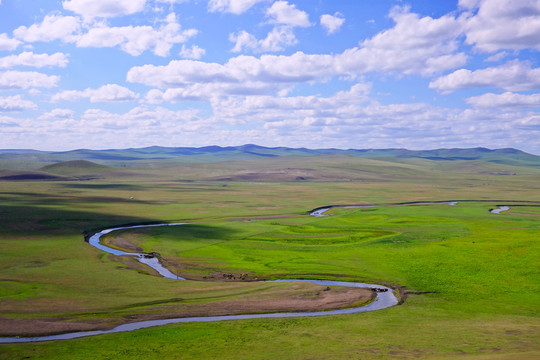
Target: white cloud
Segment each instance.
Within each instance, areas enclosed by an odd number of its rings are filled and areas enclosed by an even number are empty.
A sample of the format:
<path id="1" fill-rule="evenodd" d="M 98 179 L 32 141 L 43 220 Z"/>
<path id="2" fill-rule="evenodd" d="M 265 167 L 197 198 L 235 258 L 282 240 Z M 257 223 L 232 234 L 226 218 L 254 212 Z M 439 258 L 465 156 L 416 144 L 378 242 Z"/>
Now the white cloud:
<path id="1" fill-rule="evenodd" d="M 6 112 L 21 111 L 27 109 L 32 109 L 37 107 L 35 103 L 23 99 L 20 95 L 15 95 L 17 96 L 0 97 L 0 112 Z"/>
<path id="2" fill-rule="evenodd" d="M 57 76 L 51 76 L 37 72 L 6 71 L 4 72 L 0 72 L 0 90 L 15 90 L 33 88 L 39 87 L 50 88 L 57 86 L 57 84 L 60 78 Z"/>
<path id="3" fill-rule="evenodd" d="M 462 21 L 449 15 L 436 19 L 429 17 L 421 17 L 417 14 L 410 13 L 408 8 L 397 7 L 392 10 L 390 14 L 396 25 L 392 28 L 382 32 L 362 42 L 360 46 L 345 50 L 342 54 L 332 55 L 309 55 L 309 66 L 310 70 L 320 65 L 320 77 L 330 77 L 336 75 L 356 75 L 374 71 L 413 74 L 429 75 L 462 66 L 467 62 L 467 56 L 463 53 L 457 52 L 458 46 L 457 38 L 462 32 Z M 248 48 L 254 51 L 274 51 L 281 50 L 286 45 L 294 45 L 297 40 L 290 31 L 283 30 L 272 33 L 263 40 L 258 40 L 252 35 L 245 31 L 230 35 L 229 40 L 235 42 L 232 52 L 238 52 Z M 308 55 L 302 55 L 298 53 L 287 57 L 280 57 L 274 71 L 280 73 L 280 64 L 290 66 L 295 65 L 300 79 L 305 66 L 296 60 L 307 60 Z"/>
<path id="4" fill-rule="evenodd" d="M 176 21 L 176 17 L 174 13 L 168 15 L 164 25 L 156 29 L 150 26 L 136 26 L 110 27 L 103 25 L 91 29 L 85 34 L 80 36 L 75 44 L 79 47 L 112 47 L 119 46 L 124 51 L 134 56 L 138 56 L 150 48 L 157 56 L 168 56 L 170 50 L 174 44 L 181 43 L 198 34 L 196 29 L 181 30 L 180 24 Z"/>
<path id="5" fill-rule="evenodd" d="M 199 118 L 197 110 L 180 110 L 174 111 L 160 107 L 155 108 L 151 108 L 144 106 L 138 106 L 125 113 L 113 113 L 99 109 L 90 109 L 86 111 L 81 118 L 82 126 L 90 127 L 97 134 L 102 134 L 107 138 L 114 141 L 139 141 L 153 139 L 160 139 L 167 138 L 181 135 L 186 136 L 192 136 L 197 135 L 197 132 L 207 126 L 208 122 Z"/>
<path id="6" fill-rule="evenodd" d="M 407 74 L 417 74 L 428 75 L 464 65 L 467 58 L 465 54 L 456 52 L 458 48 L 457 38 L 462 32 L 462 22 L 449 14 L 437 19 L 429 17 L 421 17 L 417 14 L 409 12 L 409 7 L 396 7 L 390 12 L 390 16 L 397 24 L 389 30 L 384 31 L 361 43 L 361 47 L 348 50 L 343 55 L 351 58 L 342 60 L 350 68 L 360 72 L 375 71 L 399 72 Z"/>
<path id="7" fill-rule="evenodd" d="M 476 11 L 476 15 L 469 15 L 466 25 L 466 42 L 485 52 L 494 52 L 505 49 L 510 49 L 517 50 L 529 48 L 534 48 L 540 51 L 540 1 L 536 0 L 519 1 L 511 0 L 483 0 L 465 1 L 461 0 L 459 5 L 472 11 Z"/>
<path id="8" fill-rule="evenodd" d="M 345 20 L 344 16 L 341 13 L 337 12 L 333 15 L 327 14 L 320 15 L 320 23 L 326 30 L 328 34 L 333 34 L 337 32 L 341 27 L 344 24 Z"/>
<path id="9" fill-rule="evenodd" d="M 291 46 L 297 44 L 297 40 L 292 30 L 288 27 L 276 27 L 267 35 L 268 36 L 264 39 L 259 40 L 259 46 L 258 51 L 280 51 L 284 50 L 285 46 Z"/>
<path id="10" fill-rule="evenodd" d="M 69 0 L 63 1 L 62 5 L 64 9 L 69 10 L 81 15 L 86 18 L 101 17 L 106 17 L 104 18 L 133 14 L 143 10 L 146 2 L 146 0 L 116 0 L 112 1 L 108 0 Z"/>
<path id="11" fill-rule="evenodd" d="M 462 140 L 461 136 L 467 124 L 450 110 L 420 103 L 383 105 L 373 101 L 368 97 L 371 85 L 361 83 L 352 86 L 349 90 L 339 92 L 329 97 L 313 96 L 279 97 L 268 96 L 228 97 L 211 101 L 214 112 L 213 120 L 218 123 L 242 124 L 253 131 L 253 136 L 276 145 L 292 143 L 304 146 L 346 147 L 359 148 L 388 147 L 421 147 L 434 141 L 447 144 Z"/>
<path id="12" fill-rule="evenodd" d="M 273 28 L 272 31 L 267 34 L 266 38 L 258 40 L 251 34 L 245 31 L 241 31 L 236 34 L 230 34 L 229 39 L 230 41 L 236 43 L 231 52 L 240 52 L 247 49 L 250 49 L 254 52 L 273 52 L 285 50 L 285 47 L 294 45 L 298 42 L 291 28 L 287 26 L 279 26 Z"/>
<path id="13" fill-rule="evenodd" d="M 182 88 L 179 92 L 185 95 L 191 93 L 190 87 L 199 87 L 211 82 L 216 89 L 222 89 L 227 94 L 239 93 L 248 94 L 250 88 L 254 93 L 261 94 L 265 91 L 279 91 L 297 83 L 314 82 L 323 82 L 334 76 L 344 76 L 351 78 L 373 71 L 428 75 L 461 66 L 467 61 L 464 53 L 455 53 L 457 48 L 456 37 L 461 33 L 459 21 L 451 16 L 434 19 L 409 13 L 407 9 L 397 8 L 391 14 L 396 22 L 396 26 L 362 42 L 361 46 L 349 49 L 340 54 L 308 54 L 297 52 L 291 55 L 263 55 L 258 58 L 250 56 L 240 56 L 231 58 L 224 64 L 185 60 L 174 60 L 164 66 L 147 65 L 134 67 L 129 70 L 127 76 L 128 81 L 165 89 Z M 265 42 L 258 40 L 252 35 L 244 31 L 237 34 L 231 34 L 229 39 L 236 42 L 233 52 L 248 48 L 259 51 L 279 48 L 284 40 L 292 42 L 296 40 L 291 37 L 267 37 Z"/>
<path id="14" fill-rule="evenodd" d="M 21 41 L 14 39 L 8 37 L 7 34 L 3 33 L 1 34 L 0 35 L 0 50 L 15 50 L 21 43 Z"/>
<path id="15" fill-rule="evenodd" d="M 235 45 L 231 51 L 234 52 L 240 52 L 247 48 L 257 49 L 259 45 L 258 41 L 255 36 L 251 34 L 244 30 L 237 33 L 231 33 L 229 36 L 229 40 L 235 43 Z"/>
<path id="16" fill-rule="evenodd" d="M 232 13 L 238 15 L 243 13 L 256 4 L 262 2 L 269 0 L 209 0 L 208 6 L 209 12 L 223 12 Z"/>
<path id="17" fill-rule="evenodd" d="M 160 103 L 164 101 L 172 102 L 191 101 L 209 101 L 215 98 L 231 96 L 249 96 L 260 95 L 278 92 L 279 87 L 274 84 L 269 84 L 261 82 L 231 83 L 221 83 L 217 82 L 213 83 L 199 83 L 184 87 L 173 87 L 162 91 L 155 89 L 150 90 L 147 94 L 146 99 L 149 103 Z"/>
<path id="18" fill-rule="evenodd" d="M 189 59 L 199 59 L 204 55 L 205 55 L 206 51 L 207 50 L 203 49 L 196 45 L 194 45 L 189 48 L 185 47 L 184 43 L 180 52 L 179 55 L 184 58 Z"/>
<path id="19" fill-rule="evenodd" d="M 467 103 L 474 107 L 485 108 L 506 108 L 527 109 L 540 108 L 540 94 L 533 94 L 527 95 L 508 92 L 501 94 L 488 93 L 478 96 L 470 97 L 466 99 Z"/>
<path id="20" fill-rule="evenodd" d="M 429 87 L 442 92 L 451 92 L 459 89 L 483 87 L 492 87 L 499 88 L 510 91 L 521 91 L 537 89 L 540 85 L 540 68 L 531 68 L 530 62 L 521 62 L 514 60 L 500 66 L 473 71 L 466 69 L 461 69 L 445 76 L 439 77 L 430 83 Z"/>
<path id="21" fill-rule="evenodd" d="M 329 97 L 313 96 L 297 96 L 293 97 L 277 96 L 260 96 L 238 97 L 216 98 L 212 100 L 216 120 L 234 123 L 248 123 L 252 121 L 255 114 L 257 121 L 264 123 L 280 123 L 284 118 L 304 121 L 306 118 L 316 119 L 320 122 L 331 121 L 353 117 L 362 108 L 362 104 L 369 101 L 368 95 L 371 89 L 369 84 L 360 83 L 354 85 L 347 91 L 341 91 Z M 266 125 L 267 128 L 274 125 Z"/>
<path id="22" fill-rule="evenodd" d="M 213 132 L 212 123 L 199 117 L 197 110 L 182 110 L 174 111 L 159 107 L 155 108 L 139 106 L 123 113 L 115 113 L 97 109 L 89 109 L 79 118 L 69 118 L 70 114 L 62 109 L 51 111 L 46 118 L 16 118 L 0 117 L 0 127 L 4 121 L 5 126 L 2 130 L 2 141 L 5 146 L 21 148 L 28 138 L 32 139 L 32 147 L 37 148 L 71 149 L 84 147 L 96 148 L 109 146 L 104 144 L 115 144 L 115 148 L 132 147 L 134 143 L 140 146 L 148 146 L 158 144 L 166 146 L 177 146 L 179 138 L 184 138 L 196 145 L 200 141 L 199 137 Z M 96 138 L 103 139 L 101 146 L 96 142 Z M 17 126 L 12 126 L 15 121 Z"/>
<path id="23" fill-rule="evenodd" d="M 62 100 L 69 101 L 76 101 L 81 98 L 87 98 L 92 102 L 123 102 L 132 101 L 138 98 L 138 94 L 135 93 L 127 88 L 114 84 L 108 84 L 96 89 L 89 88 L 83 91 L 69 90 L 56 94 L 52 97 L 52 101 L 58 101 Z"/>
<path id="24" fill-rule="evenodd" d="M 80 19 L 72 16 L 63 16 L 55 14 L 45 16 L 42 22 L 38 24 L 34 24 L 29 27 L 21 26 L 13 31 L 15 37 L 23 40 L 27 42 L 33 42 L 42 41 L 47 42 L 60 39 L 65 42 L 69 42 L 74 41 L 74 33 L 80 32 Z"/>
<path id="25" fill-rule="evenodd" d="M 303 11 L 297 9 L 295 5 L 291 5 L 286 1 L 275 1 L 272 5 L 266 12 L 267 16 L 271 18 L 272 23 L 296 27 L 308 27 L 312 25 L 309 20 L 309 17 L 307 13 Z"/>
<path id="26" fill-rule="evenodd" d="M 508 56 L 508 53 L 503 51 L 504 52 L 500 52 L 486 58 L 485 61 L 490 62 L 497 62 L 504 58 L 504 57 Z"/>
<path id="27" fill-rule="evenodd" d="M 74 111 L 70 109 L 64 109 L 56 108 L 49 112 L 45 113 L 38 118 L 40 120 L 72 120 L 74 116 Z"/>
<path id="28" fill-rule="evenodd" d="M 129 82 L 141 83 L 149 86 L 169 89 L 174 88 L 199 87 L 203 85 L 210 84 L 217 88 L 228 90 L 227 94 L 248 94 L 252 91 L 257 94 L 278 90 L 282 87 L 288 87 L 292 84 L 320 80 L 325 77 L 335 74 L 335 59 L 330 55 L 310 55 L 300 52 L 287 56 L 263 55 L 259 58 L 248 56 L 239 56 L 231 59 L 223 65 L 215 63 L 208 63 L 190 60 L 174 60 L 164 66 L 146 65 L 132 68 L 128 71 L 127 78 Z M 221 96 L 220 92 L 214 96 Z"/>
<path id="29" fill-rule="evenodd" d="M 35 67 L 39 68 L 48 66 L 53 67 L 65 67 L 68 62 L 68 56 L 63 53 L 56 53 L 51 55 L 47 54 L 35 54 L 32 52 L 24 52 L 17 55 L 12 55 L 0 58 L 0 68 L 9 68 L 17 66 L 26 66 Z"/>

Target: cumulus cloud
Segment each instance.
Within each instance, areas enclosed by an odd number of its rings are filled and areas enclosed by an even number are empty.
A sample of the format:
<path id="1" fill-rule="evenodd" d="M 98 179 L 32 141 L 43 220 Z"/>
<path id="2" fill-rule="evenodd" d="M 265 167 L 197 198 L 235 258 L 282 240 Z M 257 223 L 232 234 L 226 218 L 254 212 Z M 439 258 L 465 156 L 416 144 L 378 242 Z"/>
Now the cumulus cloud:
<path id="1" fill-rule="evenodd" d="M 465 54 L 456 52 L 458 48 L 457 38 L 462 32 L 462 21 L 450 15 L 446 15 L 437 19 L 427 16 L 422 18 L 417 14 L 410 12 L 408 7 L 396 7 L 390 12 L 390 16 L 396 23 L 394 27 L 378 34 L 373 37 L 362 42 L 360 47 L 345 51 L 350 58 L 349 66 L 363 72 L 368 71 L 380 71 L 401 72 L 407 74 L 415 73 L 424 75 L 428 75 L 464 65 L 467 58 Z"/>
<path id="2" fill-rule="evenodd" d="M 113 47 L 118 46 L 124 51 L 133 56 L 138 56 L 150 48 L 157 56 L 168 56 L 170 50 L 174 44 L 181 43 L 186 41 L 197 34 L 197 30 L 193 29 L 181 30 L 180 24 L 176 20 L 176 14 L 172 13 L 167 16 L 165 24 L 156 29 L 150 26 L 135 26 L 111 27 L 104 25 L 92 28 L 86 33 L 77 38 L 76 45 L 79 47 Z"/>
<path id="3" fill-rule="evenodd" d="M 189 59 L 199 59 L 204 55 L 205 55 L 206 51 L 207 50 L 203 49 L 196 45 L 194 45 L 188 48 L 183 44 L 180 52 L 179 55 L 184 58 Z"/>
<path id="4" fill-rule="evenodd" d="M 36 72 L 7 71 L 6 71 L 4 72 L 0 72 L 0 90 L 17 90 L 42 87 L 45 88 L 49 88 L 56 87 L 58 82 L 61 79 L 57 76 L 50 76 L 42 73 Z"/>
<path id="5" fill-rule="evenodd" d="M 58 101 L 62 100 L 69 101 L 76 101 L 82 98 L 87 98 L 92 102 L 125 102 L 132 101 L 138 98 L 138 94 L 135 93 L 127 88 L 114 84 L 108 84 L 96 89 L 89 88 L 83 91 L 71 90 L 64 91 L 54 95 L 51 101 Z"/>
<path id="6" fill-rule="evenodd" d="M 144 106 L 138 106 L 125 113 L 114 113 L 98 109 L 89 109 L 85 111 L 81 118 L 82 124 L 91 128 L 97 133 L 103 134 L 110 137 L 112 141 L 116 137 L 120 141 L 134 141 L 152 138 L 164 138 L 177 136 L 181 135 L 185 136 L 192 133 L 196 134 L 208 124 L 208 122 L 199 118 L 197 110 L 178 110 L 174 111 L 160 107 L 152 108 Z M 119 133 L 123 135 L 118 137 Z"/>
<path id="7" fill-rule="evenodd" d="M 10 50 L 8 51 L 15 50 L 21 43 L 21 41 L 15 39 L 9 38 L 7 34 L 3 33 L 1 34 L 0 35 L 0 50 Z"/>
<path id="8" fill-rule="evenodd" d="M 73 119 L 74 115 L 74 111 L 70 109 L 66 109 L 56 108 L 49 112 L 47 112 L 42 115 L 37 119 L 42 120 L 69 120 Z"/>
<path id="9" fill-rule="evenodd" d="M 495 110 L 488 108 L 467 109 L 463 111 L 438 107 L 422 103 L 383 105 L 370 98 L 370 84 L 358 83 L 348 89 L 327 97 L 317 96 L 277 96 L 261 95 L 217 97 L 210 99 L 214 114 L 210 119 L 217 127 L 212 130 L 212 140 L 224 135 L 224 143 L 230 143 L 243 138 L 225 125 L 235 126 L 242 124 L 244 138 L 248 132 L 251 139 L 277 145 L 288 143 L 310 146 L 323 143 L 327 146 L 362 148 L 398 147 L 417 148 L 438 146 L 451 147 L 477 146 L 502 147 L 508 146 L 508 142 L 521 138 L 525 141 L 535 141 L 535 134 L 529 130 L 538 128 L 540 117 L 530 113 Z M 171 91 L 182 91 L 188 88 L 163 90 L 152 90 L 161 101 Z M 512 134 L 508 134 L 509 129 L 513 130 Z M 205 135 L 205 140 L 210 139 Z"/>
<path id="10" fill-rule="evenodd" d="M 232 13 L 238 15 L 243 13 L 256 4 L 262 2 L 269 0 L 209 0 L 208 6 L 209 12 L 223 12 Z"/>
<path id="11" fill-rule="evenodd" d="M 334 59 L 331 55 L 310 55 L 298 52 L 290 56 L 263 55 L 259 58 L 251 56 L 239 56 L 231 59 L 223 65 L 216 63 L 208 63 L 190 60 L 173 60 L 167 65 L 162 66 L 146 65 L 132 68 L 128 71 L 127 78 L 129 82 L 141 83 L 149 86 L 168 89 L 173 88 L 196 89 L 210 84 L 216 88 L 227 90 L 226 94 L 259 94 L 270 91 L 274 91 L 283 87 L 288 87 L 292 84 L 319 80 L 325 76 L 335 74 Z M 224 94 L 219 92 L 214 95 L 219 96 Z"/>
<path id="12" fill-rule="evenodd" d="M 266 38 L 260 40 L 251 34 L 245 31 L 241 31 L 235 34 L 230 34 L 229 39 L 230 41 L 235 43 L 234 47 L 230 50 L 233 52 L 241 52 L 249 49 L 256 53 L 261 52 L 273 52 L 285 50 L 285 47 L 294 45 L 298 42 L 291 28 L 287 26 L 280 26 L 272 28 L 272 31 L 267 34 Z"/>
<path id="13" fill-rule="evenodd" d="M 95 138 L 104 139 L 104 144 L 113 144 L 119 148 L 133 146 L 136 142 L 140 146 L 149 146 L 157 143 L 167 146 L 176 146 L 179 138 L 185 138 L 195 145 L 199 144 L 201 134 L 213 133 L 212 123 L 198 116 L 198 110 L 178 110 L 174 111 L 159 107 L 153 108 L 145 106 L 138 106 L 126 112 L 110 112 L 99 109 L 88 109 L 79 117 L 73 116 L 61 109 L 51 111 L 46 118 L 25 118 L 21 117 L 14 119 L 0 116 L 0 127 L 3 121 L 7 127 L 2 129 L 2 140 L 4 145 L 17 148 L 23 147 L 21 136 L 32 138 L 32 147 L 69 149 L 85 147 L 96 148 Z M 16 121 L 17 127 L 10 126 Z"/>
<path id="14" fill-rule="evenodd" d="M 270 19 L 270 23 L 276 24 L 264 39 L 258 39 L 250 33 L 244 30 L 229 35 L 229 40 L 235 44 L 231 51 L 234 52 L 241 52 L 245 50 L 250 50 L 256 53 L 263 52 L 270 52 L 283 51 L 286 47 L 296 45 L 298 41 L 293 31 L 294 27 L 306 27 L 311 26 L 306 12 L 296 9 L 296 6 L 290 4 L 286 1 L 275 1 L 271 7 L 267 9 L 266 14 Z"/>
<path id="15" fill-rule="evenodd" d="M 504 58 L 504 57 L 508 56 L 508 53 L 503 51 L 492 55 L 485 59 L 487 60 L 484 61 L 491 62 L 497 62 Z"/>
<path id="16" fill-rule="evenodd" d="M 39 68 L 48 66 L 53 67 L 65 67 L 68 63 L 68 56 L 63 53 L 56 53 L 51 55 L 47 54 L 36 54 L 32 52 L 24 52 L 17 55 L 12 55 L 0 58 L 0 68 L 9 68 L 17 66 L 26 66 Z"/>
<path id="17" fill-rule="evenodd" d="M 0 97 L 0 112 L 8 112 L 21 111 L 27 109 L 32 109 L 37 107 L 35 103 L 24 99 L 19 95 L 15 95 L 17 96 Z"/>
<path id="18" fill-rule="evenodd" d="M 79 32 L 81 28 L 79 18 L 71 16 L 64 16 L 56 14 L 49 14 L 51 15 L 46 15 L 41 23 L 34 24 L 29 27 L 21 26 L 13 31 L 15 38 L 30 42 L 36 42 L 40 41 L 47 42 L 60 39 L 65 42 L 71 42 L 75 40 L 75 34 Z"/>
<path id="19" fill-rule="evenodd" d="M 61 2 L 64 9 L 69 10 L 81 15 L 86 18 L 101 17 L 106 18 L 132 14 L 142 11 L 144 8 L 146 0 L 117 0 L 113 1 L 107 0 L 69 0 Z"/>
<path id="20" fill-rule="evenodd" d="M 500 66 L 487 68 L 473 71 L 466 69 L 460 69 L 450 74 L 438 78 L 428 84 L 430 88 L 443 92 L 452 92 L 461 89 L 483 87 L 490 87 L 499 88 L 510 91 L 521 91 L 537 89 L 540 85 L 540 68 L 531 68 L 530 62 L 522 62 L 515 60 L 506 63 Z"/>
<path id="21" fill-rule="evenodd" d="M 423 103 L 382 105 L 369 98 L 370 84 L 354 84 L 349 90 L 340 91 L 329 97 L 313 96 L 297 96 L 291 97 L 259 96 L 218 98 L 211 102 L 214 110 L 213 120 L 217 123 L 243 124 L 255 132 L 260 131 L 259 136 L 277 145 L 281 143 L 292 143 L 310 146 L 321 144 L 330 147 L 334 146 L 359 148 L 411 146 L 421 146 L 436 141 L 440 144 L 449 144 L 463 140 L 461 134 L 468 134 L 466 128 L 471 125 L 450 110 L 431 106 Z"/>
<path id="22" fill-rule="evenodd" d="M 312 96 L 295 96 L 291 97 L 281 96 L 269 96 L 265 95 L 259 96 L 218 98 L 212 100 L 212 105 L 219 120 L 234 123 L 252 121 L 252 117 L 255 113 L 257 120 L 266 124 L 280 122 L 285 118 L 306 121 L 317 121 L 321 123 L 327 121 L 334 122 L 338 119 L 346 119 L 362 108 L 362 104 L 369 101 L 368 95 L 371 89 L 370 84 L 359 83 L 354 85 L 348 90 L 338 92 L 330 97 Z M 273 125 L 266 125 L 267 128 Z"/>
<path id="23" fill-rule="evenodd" d="M 182 30 L 175 14 L 171 13 L 165 19 L 161 21 L 161 25 L 155 28 L 151 26 L 130 26 L 112 27 L 103 22 L 95 22 L 90 25 L 86 24 L 87 31 L 83 33 L 80 18 L 69 16 L 63 16 L 55 14 L 45 16 L 41 23 L 34 24 L 29 27 L 22 26 L 14 30 L 15 37 L 28 42 L 61 40 L 68 43 L 74 43 L 78 47 L 95 47 L 99 48 L 119 46 L 122 50 L 133 56 L 137 56 L 150 49 L 158 56 L 168 56 L 173 44 L 184 43 L 199 32 L 195 29 Z"/>
<path id="24" fill-rule="evenodd" d="M 238 83 L 206 83 L 196 84 L 185 87 L 170 88 L 163 91 L 157 89 L 153 89 L 148 92 L 145 99 L 150 103 L 160 103 L 165 101 L 170 102 L 193 101 L 209 101 L 215 98 L 230 96 L 250 96 L 274 93 L 278 91 L 279 87 L 274 84 L 270 84 L 261 82 L 249 82 L 244 84 Z"/>
<path id="25" fill-rule="evenodd" d="M 235 43 L 235 45 L 231 51 L 234 52 L 240 52 L 247 48 L 258 49 L 259 43 L 255 36 L 251 34 L 244 30 L 237 33 L 231 33 L 229 36 L 229 40 Z"/>
<path id="26" fill-rule="evenodd" d="M 344 24 L 345 20 L 344 16 L 341 13 L 337 12 L 333 15 L 327 14 L 320 15 L 320 23 L 326 30 L 328 34 L 333 34 L 337 32 L 341 27 Z"/>
<path id="27" fill-rule="evenodd" d="M 540 108 L 540 94 L 531 94 L 527 95 L 510 92 L 504 92 L 506 93 L 498 94 L 488 93 L 481 95 L 467 98 L 466 101 L 470 106 L 481 108 L 506 108 L 527 109 Z"/>
<path id="28" fill-rule="evenodd" d="M 242 93 L 249 93 L 250 88 L 259 95 L 263 91 L 272 91 L 288 88 L 296 83 L 315 82 L 323 82 L 334 76 L 345 76 L 351 78 L 370 72 L 387 72 L 428 75 L 461 66 L 465 63 L 467 58 L 465 54 L 455 52 L 457 48 L 456 38 L 461 32 L 460 21 L 449 15 L 436 19 L 420 16 L 408 12 L 408 8 L 395 8 L 391 14 L 396 23 L 394 27 L 362 42 L 361 46 L 349 49 L 340 54 L 308 54 L 297 52 L 291 55 L 263 55 L 258 58 L 251 56 L 240 56 L 231 58 L 224 64 L 185 60 L 173 60 L 167 65 L 161 66 L 149 65 L 133 67 L 128 72 L 126 80 L 164 89 L 183 88 L 177 92 L 186 95 L 191 93 L 190 88 L 201 87 L 211 83 L 230 94 L 236 89 Z M 269 38 L 267 42 L 260 41 L 245 31 L 230 36 L 230 40 L 235 41 L 234 51 L 250 48 L 257 51 L 279 47 L 283 41 L 293 41 L 292 37 L 285 36 L 285 40 L 277 41 L 269 41 L 273 39 L 282 39 L 283 35 Z"/>
<path id="29" fill-rule="evenodd" d="M 270 22 L 282 25 L 297 27 L 308 27 L 312 25 L 309 20 L 309 17 L 307 13 L 303 11 L 297 9 L 295 5 L 291 5 L 286 1 L 275 1 L 272 5 L 266 12 L 267 16 L 271 19 Z"/>
<path id="30" fill-rule="evenodd" d="M 390 16 L 396 22 L 395 26 L 361 42 L 360 46 L 348 49 L 341 54 L 333 55 L 310 55 L 309 68 L 320 66 L 321 76 L 348 75 L 356 75 L 374 71 L 413 74 L 429 75 L 462 66 L 467 62 L 467 56 L 463 53 L 457 51 L 459 45 L 457 39 L 463 32 L 463 20 L 447 15 L 437 19 L 429 17 L 421 17 L 417 14 L 409 12 L 409 7 L 396 7 L 391 11 Z M 259 40 L 244 30 L 236 34 L 231 34 L 229 39 L 235 43 L 232 52 L 238 52 L 248 48 L 254 51 L 269 51 L 273 49 L 280 50 L 286 45 L 295 44 L 297 40 L 291 32 L 275 33 L 263 40 Z M 278 65 L 288 63 L 290 67 L 294 62 L 300 75 L 304 69 L 304 65 L 295 61 L 303 57 L 297 54 L 290 56 L 286 61 L 284 57 L 279 58 Z M 278 66 L 276 72 L 281 71 Z"/>
<path id="31" fill-rule="evenodd" d="M 505 49 L 509 49 L 518 50 L 528 48 L 534 48 L 540 51 L 540 1 L 536 0 L 521 1 L 509 0 L 460 0 L 460 6 L 471 11 L 477 11 L 474 15 L 469 14 L 466 24 L 466 43 L 473 45 L 478 49 L 485 52 L 494 52 Z"/>

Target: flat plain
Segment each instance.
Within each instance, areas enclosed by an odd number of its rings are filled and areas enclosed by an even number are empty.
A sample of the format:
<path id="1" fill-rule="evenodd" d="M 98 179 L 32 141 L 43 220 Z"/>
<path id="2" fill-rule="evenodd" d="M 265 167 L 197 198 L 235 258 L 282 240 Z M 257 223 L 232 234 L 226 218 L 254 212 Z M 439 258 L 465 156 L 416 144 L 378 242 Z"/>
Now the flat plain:
<path id="1" fill-rule="evenodd" d="M 107 163 L 67 162 L 43 168 L 42 162 L 20 162 L 25 167 L 17 169 L 12 160 L 0 160 L 8 179 L 0 180 L 0 333 L 4 336 L 23 336 L 105 328 L 138 320 L 197 315 L 277 311 L 293 304 L 311 310 L 329 305 L 350 306 L 370 300 L 336 289 L 301 283 L 266 283 L 252 280 L 287 278 L 347 280 L 391 285 L 403 300 L 401 305 L 372 313 L 289 319 L 265 319 L 169 325 L 131 332 L 96 336 L 66 341 L 0 345 L 0 359 L 123 359 L 341 359 L 346 358 L 369 359 L 401 358 L 528 359 L 539 358 L 540 250 L 540 167 L 516 162 L 504 164 L 481 160 L 435 160 L 416 158 L 361 158 L 344 155 L 327 155 L 203 162 L 141 160 L 128 167 Z M 189 222 L 177 227 L 139 229 L 112 233 L 104 241 L 119 248 L 159 253 L 167 267 L 190 280 L 180 281 L 160 278 L 132 260 L 102 253 L 84 241 L 85 234 L 116 225 L 154 222 Z M 308 211 L 325 205 L 377 205 L 372 207 L 332 208 L 325 217 L 315 218 Z M 510 210 L 497 215 L 488 211 L 500 204 L 510 205 Z M 244 275 L 244 280 L 226 280 L 223 274 Z M 59 177 L 35 179 L 36 172 Z M 429 203 L 458 200 L 458 204 Z M 406 201 L 421 203 L 398 206 Z"/>

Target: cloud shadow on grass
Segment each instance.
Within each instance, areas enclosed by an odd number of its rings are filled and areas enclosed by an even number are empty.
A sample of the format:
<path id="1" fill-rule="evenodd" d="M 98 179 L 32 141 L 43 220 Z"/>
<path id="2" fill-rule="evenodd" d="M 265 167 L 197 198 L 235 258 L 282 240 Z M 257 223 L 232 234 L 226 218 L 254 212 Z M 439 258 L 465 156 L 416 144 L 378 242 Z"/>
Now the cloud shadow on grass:
<path id="1" fill-rule="evenodd" d="M 18 237 L 25 236 L 46 235 L 54 236 L 55 234 L 78 233 L 82 234 L 85 231 L 91 231 L 114 226 L 119 224 L 150 223 L 155 222 L 155 219 L 140 217 L 81 211 L 41 206 L 28 206 L 11 205 L 7 206 L 0 206 L 0 236 L 14 236 Z"/>

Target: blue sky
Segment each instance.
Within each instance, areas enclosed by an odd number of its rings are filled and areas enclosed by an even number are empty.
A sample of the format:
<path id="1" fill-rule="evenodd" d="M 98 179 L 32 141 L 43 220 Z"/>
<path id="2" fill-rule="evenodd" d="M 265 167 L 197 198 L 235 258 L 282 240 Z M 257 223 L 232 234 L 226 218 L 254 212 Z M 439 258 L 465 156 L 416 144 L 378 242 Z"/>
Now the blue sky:
<path id="1" fill-rule="evenodd" d="M 253 143 L 266 146 L 361 148 L 396 148 L 423 149 L 484 146 L 490 148 L 514 147 L 540 155 L 540 0 L 443 0 L 439 1 L 355 0 L 62 0 L 52 1 L 0 0 L 0 148 L 26 148 L 49 150 L 124 148 L 155 145 L 179 146 L 234 145 Z"/>

